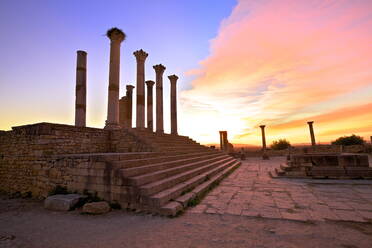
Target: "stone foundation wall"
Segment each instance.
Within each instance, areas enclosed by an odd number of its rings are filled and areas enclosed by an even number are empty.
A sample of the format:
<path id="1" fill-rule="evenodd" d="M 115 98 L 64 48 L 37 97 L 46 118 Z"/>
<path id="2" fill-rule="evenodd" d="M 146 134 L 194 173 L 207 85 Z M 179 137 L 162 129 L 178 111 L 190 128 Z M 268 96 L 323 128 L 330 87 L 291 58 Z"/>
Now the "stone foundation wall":
<path id="1" fill-rule="evenodd" d="M 66 154 L 76 154 L 139 151 L 149 149 L 146 145 L 137 140 L 130 134 L 124 131 L 110 131 L 102 129 L 47 123 L 39 123 L 37 124 L 13 127 L 11 131 L 0 132 L 0 191 L 11 193 L 19 192 L 23 194 L 30 192 L 35 196 L 45 195 L 45 192 L 51 189 L 57 185 L 65 186 L 72 178 L 71 169 L 73 165 L 81 162 L 75 161 L 70 163 L 65 161 L 61 164 L 54 157 L 55 155 Z"/>

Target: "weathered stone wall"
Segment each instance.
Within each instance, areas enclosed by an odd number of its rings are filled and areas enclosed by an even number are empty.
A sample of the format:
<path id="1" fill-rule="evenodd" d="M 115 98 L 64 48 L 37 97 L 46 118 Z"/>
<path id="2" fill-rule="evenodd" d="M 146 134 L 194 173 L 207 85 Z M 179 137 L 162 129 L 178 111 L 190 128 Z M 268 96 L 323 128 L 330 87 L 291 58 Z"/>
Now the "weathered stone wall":
<path id="1" fill-rule="evenodd" d="M 9 193 L 19 192 L 23 194 L 30 192 L 35 196 L 45 195 L 45 192 L 51 189 L 57 185 L 65 186 L 72 178 L 71 168 L 76 164 L 81 162 L 75 160 L 69 164 L 66 159 L 62 164 L 57 162 L 54 157 L 60 154 L 76 154 L 95 153 L 118 152 L 147 151 L 150 148 L 130 134 L 125 131 L 110 131 L 102 129 L 46 123 L 39 123 L 37 124 L 13 127 L 11 131 L 0 132 L 0 190 Z"/>

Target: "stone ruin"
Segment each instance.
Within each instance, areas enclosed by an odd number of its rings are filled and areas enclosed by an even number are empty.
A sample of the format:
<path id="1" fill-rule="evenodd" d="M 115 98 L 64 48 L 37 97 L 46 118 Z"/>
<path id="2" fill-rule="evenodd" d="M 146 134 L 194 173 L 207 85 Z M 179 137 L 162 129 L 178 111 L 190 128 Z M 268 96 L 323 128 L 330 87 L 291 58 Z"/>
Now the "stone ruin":
<path id="1" fill-rule="evenodd" d="M 342 179 L 372 179 L 372 169 L 369 165 L 368 155 L 364 154 L 340 153 L 309 153 L 311 154 L 293 155 L 289 155 L 286 164 L 282 164 L 279 169 L 276 169 L 272 176 L 275 177 L 302 178 L 319 178 Z"/>
<path id="2" fill-rule="evenodd" d="M 168 76 L 170 83 L 171 134 L 164 133 L 163 122 L 163 74 L 166 68 L 160 64 L 153 66 L 156 75 L 155 82 L 147 79 L 147 127 L 145 127 L 145 61 L 148 55 L 144 50 L 133 52 L 137 62 L 136 105 L 136 128 L 132 128 L 132 96 L 134 86 L 128 85 L 126 95 L 119 100 L 120 56 L 120 46 L 126 35 L 120 29 L 113 28 L 106 33 L 110 41 L 110 59 L 108 93 L 108 107 L 106 124 L 104 129 L 86 127 L 86 90 L 87 52 L 77 51 L 75 122 L 75 126 L 49 123 L 40 123 L 15 127 L 10 131 L 0 131 L 0 191 L 10 194 L 30 195 L 44 199 L 57 186 L 66 188 L 70 192 L 93 194 L 109 202 L 120 204 L 122 208 L 133 209 L 166 215 L 175 215 L 193 203 L 219 181 L 239 166 L 240 162 L 224 152 L 206 147 L 185 136 L 178 135 L 177 126 L 177 92 L 176 85 L 178 77 L 174 75 Z M 156 84 L 156 131 L 154 132 L 152 104 L 152 86 Z"/>

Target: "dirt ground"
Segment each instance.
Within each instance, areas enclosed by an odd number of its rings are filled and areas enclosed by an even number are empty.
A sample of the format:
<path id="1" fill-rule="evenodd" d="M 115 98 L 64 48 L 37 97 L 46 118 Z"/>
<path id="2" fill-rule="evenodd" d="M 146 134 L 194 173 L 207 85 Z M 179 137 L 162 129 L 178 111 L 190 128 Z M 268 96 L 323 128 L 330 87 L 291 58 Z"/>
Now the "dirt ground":
<path id="1" fill-rule="evenodd" d="M 79 210 L 67 212 L 56 212 L 45 210 L 41 202 L 29 199 L 8 199 L 1 196 L 0 203 L 0 247 L 50 248 L 75 247 L 83 248 L 124 247 L 229 247 L 320 247 L 336 247 L 353 248 L 372 247 L 372 223 L 343 222 L 339 221 L 307 222 L 244 216 L 237 216 L 225 214 L 221 215 L 189 212 L 176 218 L 168 218 L 157 216 L 137 214 L 123 210 L 115 210 L 105 215 L 100 216 L 82 215 Z"/>

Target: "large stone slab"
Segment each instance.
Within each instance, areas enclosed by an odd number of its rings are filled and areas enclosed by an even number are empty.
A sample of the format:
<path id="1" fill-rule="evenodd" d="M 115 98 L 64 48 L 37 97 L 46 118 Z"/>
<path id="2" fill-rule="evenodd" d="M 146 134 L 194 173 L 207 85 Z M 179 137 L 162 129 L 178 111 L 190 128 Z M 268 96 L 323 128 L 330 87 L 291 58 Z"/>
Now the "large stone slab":
<path id="1" fill-rule="evenodd" d="M 72 209 L 74 207 L 82 200 L 87 197 L 82 195 L 76 194 L 67 194 L 61 195 L 63 194 L 59 195 L 55 195 L 47 197 L 44 202 L 44 206 L 46 209 L 58 211 L 68 211 Z"/>

